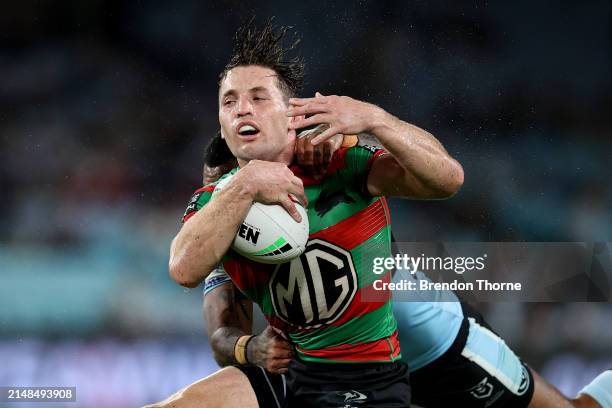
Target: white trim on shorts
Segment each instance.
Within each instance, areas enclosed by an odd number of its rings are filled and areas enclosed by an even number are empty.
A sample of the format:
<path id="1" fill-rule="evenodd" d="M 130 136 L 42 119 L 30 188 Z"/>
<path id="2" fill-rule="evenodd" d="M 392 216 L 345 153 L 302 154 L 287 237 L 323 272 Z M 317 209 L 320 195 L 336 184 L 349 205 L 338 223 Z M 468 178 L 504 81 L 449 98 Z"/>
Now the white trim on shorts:
<path id="1" fill-rule="evenodd" d="M 276 403 L 277 407 L 278 408 L 282 408 L 282 407 L 277 396 L 265 369 L 261 367 L 257 366 L 262 372 L 266 381 L 267 382 Z M 281 375 L 283 383 L 283 390 L 284 396 L 283 394 L 284 400 L 286 397 L 286 386 L 285 377 L 282 373 Z"/>
<path id="2" fill-rule="evenodd" d="M 461 355 L 480 366 L 489 374 L 494 377 L 505 387 L 514 394 L 519 396 L 524 394 L 529 389 L 529 385 L 530 378 L 525 368 L 520 360 L 501 338 L 491 331 L 477 323 L 474 318 L 469 317 L 469 335 Z"/>

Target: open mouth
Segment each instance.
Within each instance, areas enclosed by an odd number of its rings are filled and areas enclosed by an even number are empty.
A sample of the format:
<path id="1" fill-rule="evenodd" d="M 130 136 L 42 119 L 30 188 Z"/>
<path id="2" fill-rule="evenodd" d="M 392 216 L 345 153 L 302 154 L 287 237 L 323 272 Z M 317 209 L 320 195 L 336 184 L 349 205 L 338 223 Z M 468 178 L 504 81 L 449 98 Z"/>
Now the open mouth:
<path id="1" fill-rule="evenodd" d="M 259 133 L 259 129 L 258 129 L 252 125 L 248 124 L 246 124 L 238 127 L 238 134 L 241 136 L 248 137 L 257 135 Z"/>

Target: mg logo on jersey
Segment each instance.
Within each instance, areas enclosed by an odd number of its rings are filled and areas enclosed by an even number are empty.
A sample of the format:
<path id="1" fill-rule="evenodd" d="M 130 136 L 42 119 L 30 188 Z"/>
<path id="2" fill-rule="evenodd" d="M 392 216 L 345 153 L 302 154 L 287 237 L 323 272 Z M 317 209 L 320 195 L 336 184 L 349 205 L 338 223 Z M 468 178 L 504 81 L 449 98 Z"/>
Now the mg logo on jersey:
<path id="1" fill-rule="evenodd" d="M 288 263 L 280 264 L 276 269 L 269 283 L 269 290 L 275 312 L 280 318 L 288 323 L 304 328 L 312 328 L 331 323 L 337 319 L 346 309 L 356 294 L 357 288 L 357 278 L 350 252 L 323 240 L 316 239 L 308 242 L 305 252 L 299 257 Z"/>

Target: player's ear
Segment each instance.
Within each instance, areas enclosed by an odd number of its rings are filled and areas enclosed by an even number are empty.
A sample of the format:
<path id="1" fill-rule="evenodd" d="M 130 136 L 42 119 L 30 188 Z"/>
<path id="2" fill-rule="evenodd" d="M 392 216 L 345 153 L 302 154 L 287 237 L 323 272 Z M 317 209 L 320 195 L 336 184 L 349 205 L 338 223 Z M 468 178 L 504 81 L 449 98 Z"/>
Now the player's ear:
<path id="1" fill-rule="evenodd" d="M 225 139 L 225 137 L 223 133 L 223 129 L 220 129 L 219 134 L 221 138 L 221 139 Z"/>

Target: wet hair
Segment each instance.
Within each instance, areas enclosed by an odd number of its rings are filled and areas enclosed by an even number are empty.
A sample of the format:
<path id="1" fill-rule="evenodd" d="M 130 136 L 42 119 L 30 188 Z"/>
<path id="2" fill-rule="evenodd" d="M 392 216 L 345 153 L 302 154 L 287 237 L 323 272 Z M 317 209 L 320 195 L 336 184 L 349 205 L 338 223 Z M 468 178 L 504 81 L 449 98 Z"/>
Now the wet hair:
<path id="1" fill-rule="evenodd" d="M 226 143 L 224 139 L 221 136 L 219 131 L 217 133 L 210 141 L 206 147 L 204 153 L 204 164 L 209 167 L 217 167 L 226 163 L 231 160 L 236 160 Z"/>
<path id="2" fill-rule="evenodd" d="M 254 22 L 254 17 L 238 29 L 234 38 L 234 47 L 232 55 L 219 78 L 220 84 L 231 69 L 241 66 L 256 65 L 272 69 L 276 73 L 279 87 L 287 99 L 298 95 L 304 84 L 304 63 L 302 58 L 298 56 L 290 58 L 286 55 L 295 49 L 301 40 L 294 34 L 290 45 L 283 47 L 283 43 L 292 27 L 286 26 L 274 27 L 272 18 L 267 20 L 263 26 L 257 27 Z"/>

